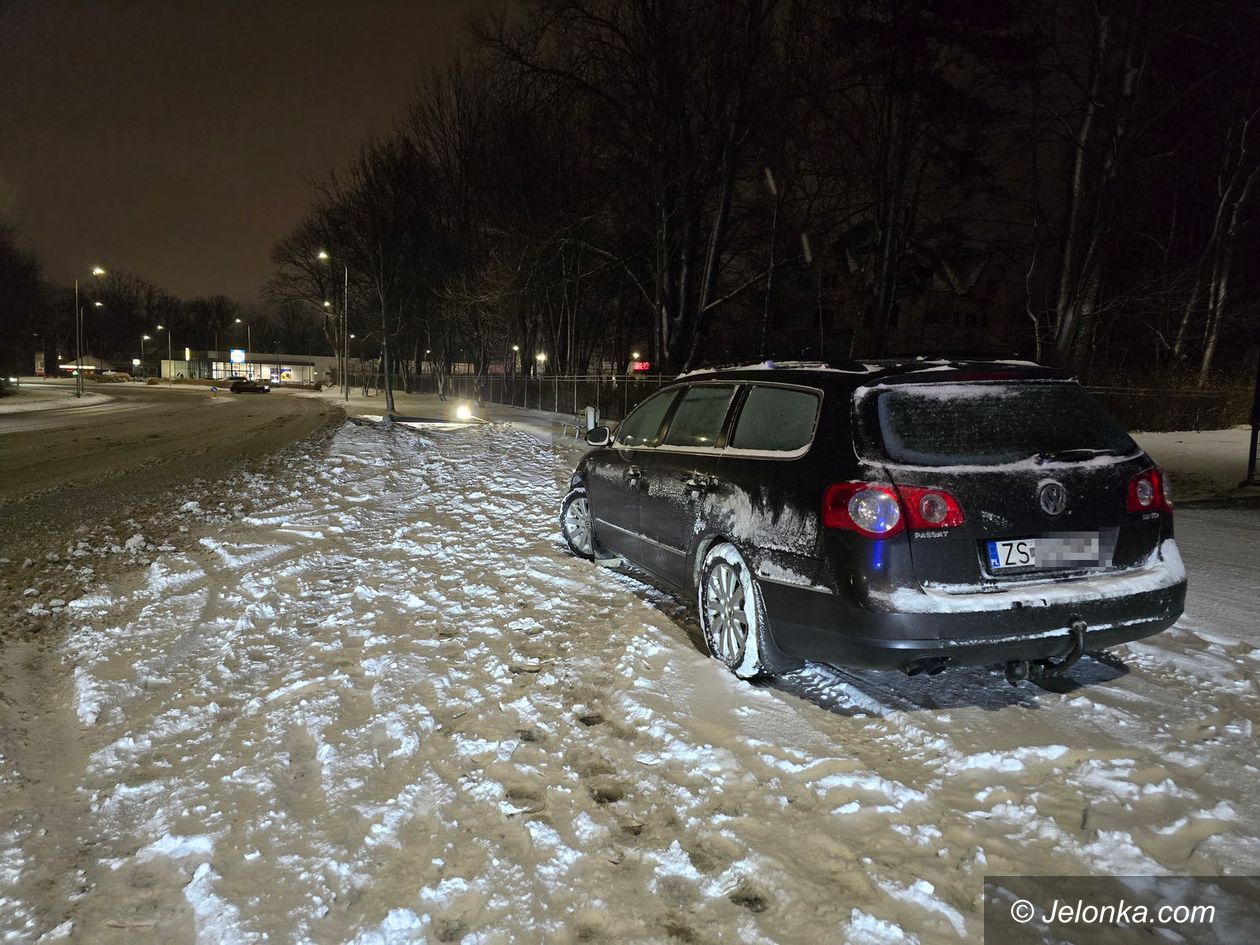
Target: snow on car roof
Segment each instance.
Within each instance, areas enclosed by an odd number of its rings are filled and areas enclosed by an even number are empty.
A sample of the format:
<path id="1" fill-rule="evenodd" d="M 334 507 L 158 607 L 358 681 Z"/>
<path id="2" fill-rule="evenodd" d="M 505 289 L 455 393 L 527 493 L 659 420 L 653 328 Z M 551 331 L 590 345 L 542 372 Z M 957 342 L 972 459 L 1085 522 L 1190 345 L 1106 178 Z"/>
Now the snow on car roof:
<path id="1" fill-rule="evenodd" d="M 792 360 L 784 361 L 765 360 L 765 361 L 746 364 L 734 364 L 713 366 L 695 369 L 678 375 L 678 379 L 707 374 L 747 371 L 770 370 L 794 370 L 829 371 L 841 373 L 858 374 L 881 370 L 880 366 L 864 365 L 843 368 L 831 366 L 825 362 Z"/>
<path id="2" fill-rule="evenodd" d="M 833 365 L 820 361 L 787 360 L 783 361 L 768 360 L 745 364 L 718 365 L 695 369 L 678 375 L 677 380 L 703 375 L 758 371 L 789 370 L 853 375 L 892 374 L 902 375 L 954 371 L 982 365 L 997 365 L 1028 368 L 1044 368 L 1044 366 L 1032 361 L 1014 359 L 970 358 L 957 358 L 917 356 L 911 358 L 890 358 Z"/>

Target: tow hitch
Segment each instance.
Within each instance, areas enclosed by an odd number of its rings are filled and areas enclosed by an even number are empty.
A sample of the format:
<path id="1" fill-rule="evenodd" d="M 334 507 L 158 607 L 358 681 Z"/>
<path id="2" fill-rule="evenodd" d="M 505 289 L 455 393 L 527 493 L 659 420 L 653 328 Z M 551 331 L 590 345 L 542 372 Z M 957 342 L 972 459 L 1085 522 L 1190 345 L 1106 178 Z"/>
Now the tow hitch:
<path id="1" fill-rule="evenodd" d="M 1012 660 L 1006 664 L 1005 675 L 1008 682 L 1014 686 L 1026 679 L 1038 680 L 1061 676 L 1079 660 L 1084 652 L 1087 626 L 1084 620 L 1078 617 L 1071 620 L 1069 627 L 1072 643 L 1071 650 L 1063 659 L 1056 663 L 1052 660 L 1046 659 L 1032 661 L 1026 660 Z"/>

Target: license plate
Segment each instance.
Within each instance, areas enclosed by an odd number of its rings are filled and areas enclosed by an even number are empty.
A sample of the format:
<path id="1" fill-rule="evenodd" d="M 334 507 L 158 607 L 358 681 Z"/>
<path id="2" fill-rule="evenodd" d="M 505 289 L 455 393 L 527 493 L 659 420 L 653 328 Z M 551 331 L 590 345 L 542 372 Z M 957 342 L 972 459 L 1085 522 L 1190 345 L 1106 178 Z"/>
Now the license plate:
<path id="1" fill-rule="evenodd" d="M 1057 569 L 1100 565 L 1100 542 L 1098 533 L 1067 534 L 987 542 L 990 573 L 1023 569 Z"/>

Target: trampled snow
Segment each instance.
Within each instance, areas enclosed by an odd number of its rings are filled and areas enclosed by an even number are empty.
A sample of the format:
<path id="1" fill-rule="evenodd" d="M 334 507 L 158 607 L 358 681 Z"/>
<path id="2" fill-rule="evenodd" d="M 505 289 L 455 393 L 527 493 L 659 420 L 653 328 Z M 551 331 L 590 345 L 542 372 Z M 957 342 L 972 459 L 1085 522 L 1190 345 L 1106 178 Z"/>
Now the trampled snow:
<path id="1" fill-rule="evenodd" d="M 573 453 L 505 425 L 417 431 L 386 425 L 347 425 L 295 485 L 249 480 L 268 506 L 215 529 L 183 552 L 157 552 L 127 580 L 97 587 L 65 608 L 76 626 L 64 651 L 80 753 L 65 760 L 83 809 L 64 823 L 82 869 L 49 886 L 37 873 L 51 839 L 0 824 L 0 938 L 7 940 L 393 943 L 611 941 L 931 943 L 978 940 L 984 874 L 1260 872 L 1254 741 L 1259 655 L 1251 620 L 1254 565 L 1224 558 L 1218 537 L 1240 512 L 1179 511 L 1178 537 L 1192 580 L 1188 615 L 1168 633 L 1077 665 L 1064 692 L 1009 686 L 995 673 L 960 669 L 932 679 L 810 666 L 770 687 L 742 684 L 701 652 L 687 605 L 634 576 L 575 560 L 564 552 L 555 521 Z"/>

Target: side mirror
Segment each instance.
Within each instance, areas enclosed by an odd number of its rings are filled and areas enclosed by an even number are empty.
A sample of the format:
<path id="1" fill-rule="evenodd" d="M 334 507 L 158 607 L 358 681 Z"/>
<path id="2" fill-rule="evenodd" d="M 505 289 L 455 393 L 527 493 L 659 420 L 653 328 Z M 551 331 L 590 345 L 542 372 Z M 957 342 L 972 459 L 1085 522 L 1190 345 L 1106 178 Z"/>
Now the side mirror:
<path id="1" fill-rule="evenodd" d="M 609 428 L 604 426 L 597 426 L 587 432 L 585 438 L 587 444 L 591 446 L 598 447 L 607 445 L 611 440 L 611 436 Z"/>

